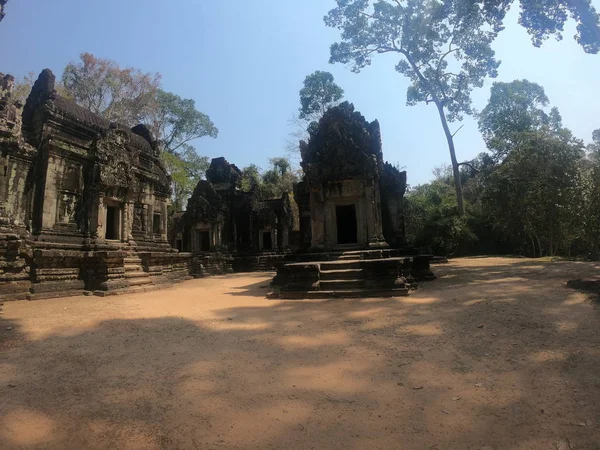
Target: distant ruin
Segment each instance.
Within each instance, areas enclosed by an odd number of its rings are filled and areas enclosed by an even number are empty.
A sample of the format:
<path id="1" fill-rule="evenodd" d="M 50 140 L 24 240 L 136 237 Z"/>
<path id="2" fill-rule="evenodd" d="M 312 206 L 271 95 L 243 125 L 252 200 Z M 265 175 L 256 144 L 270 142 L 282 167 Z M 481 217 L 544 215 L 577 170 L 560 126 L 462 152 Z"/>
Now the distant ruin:
<path id="1" fill-rule="evenodd" d="M 174 248 L 194 254 L 193 270 L 195 275 L 226 273 L 233 270 L 242 271 L 273 269 L 272 261 L 282 258 L 283 254 L 291 252 L 293 245 L 290 241 L 293 230 L 293 220 L 289 193 L 284 193 L 280 198 L 260 199 L 255 191 L 245 192 L 240 189 L 241 170 L 221 157 L 213 159 L 206 175 L 206 180 L 199 181 L 187 205 L 186 211 L 176 215 L 173 226 L 171 241 Z"/>

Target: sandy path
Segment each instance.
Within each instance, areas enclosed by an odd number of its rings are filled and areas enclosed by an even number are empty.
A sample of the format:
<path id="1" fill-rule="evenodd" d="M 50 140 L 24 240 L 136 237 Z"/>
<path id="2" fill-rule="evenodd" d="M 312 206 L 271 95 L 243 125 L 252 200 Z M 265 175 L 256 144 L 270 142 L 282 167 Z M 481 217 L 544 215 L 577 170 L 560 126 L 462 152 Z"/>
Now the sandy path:
<path id="1" fill-rule="evenodd" d="M 553 263 L 522 259 L 481 258 L 456 260 L 435 269 L 441 278 L 404 298 L 320 301 L 277 301 L 264 298 L 268 275 L 250 274 L 194 280 L 163 291 L 106 298 L 86 297 L 29 302 L 7 302 L 0 318 L 0 449 L 441 449 L 561 449 L 596 450 L 600 449 L 600 310 L 583 294 L 565 288 L 566 280 L 600 273 L 600 266 L 586 263 Z"/>

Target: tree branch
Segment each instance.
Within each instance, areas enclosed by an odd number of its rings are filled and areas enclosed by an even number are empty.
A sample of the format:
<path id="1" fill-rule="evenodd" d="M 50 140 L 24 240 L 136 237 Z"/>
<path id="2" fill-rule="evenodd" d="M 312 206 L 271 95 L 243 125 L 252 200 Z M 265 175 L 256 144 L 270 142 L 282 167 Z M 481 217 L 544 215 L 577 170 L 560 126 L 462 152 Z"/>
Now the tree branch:
<path id="1" fill-rule="evenodd" d="M 453 138 L 462 128 L 463 128 L 464 124 L 460 126 L 452 135 Z"/>
<path id="2" fill-rule="evenodd" d="M 458 163 L 458 166 L 464 165 L 468 167 L 476 173 L 480 173 L 480 170 L 476 169 L 470 162 L 460 162 L 462 163 Z"/>

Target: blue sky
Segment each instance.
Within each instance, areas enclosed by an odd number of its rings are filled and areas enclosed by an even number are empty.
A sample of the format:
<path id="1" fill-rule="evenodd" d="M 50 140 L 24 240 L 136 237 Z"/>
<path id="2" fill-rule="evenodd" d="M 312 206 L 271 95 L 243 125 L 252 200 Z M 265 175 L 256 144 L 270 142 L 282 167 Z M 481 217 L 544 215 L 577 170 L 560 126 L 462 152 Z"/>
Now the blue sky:
<path id="1" fill-rule="evenodd" d="M 337 30 L 325 27 L 321 18 L 334 6 L 334 0 L 252 0 L 248 1 L 136 0 L 11 0 L 6 7 L 6 17 L 0 25 L 0 72 L 21 76 L 31 70 L 38 72 L 47 67 L 59 75 L 66 64 L 84 51 L 150 72 L 161 72 L 165 89 L 196 101 L 198 108 L 209 115 L 221 131 L 217 139 L 204 138 L 195 142 L 199 153 L 212 157 L 222 156 L 241 167 L 253 162 L 266 169 L 269 157 L 284 155 L 290 130 L 288 120 L 299 106 L 298 92 L 306 75 L 316 70 L 329 70 L 345 90 L 345 95 L 368 120 L 380 119 L 385 159 L 406 167 L 411 186 L 432 179 L 432 168 L 449 163 L 448 151 L 436 111 L 432 106 L 405 106 L 407 80 L 393 69 L 397 59 L 387 55 L 380 57 L 359 75 L 354 74 L 345 66 L 328 64 L 329 47 L 338 37 Z M 600 55 L 588 55 L 573 41 L 574 26 L 567 27 L 563 41 L 548 40 L 540 50 L 532 46 L 525 30 L 517 25 L 517 7 L 507 17 L 507 27 L 494 44 L 498 59 L 502 60 L 497 81 L 525 78 L 543 85 L 552 104 L 558 106 L 565 124 L 579 137 L 589 142 L 593 130 L 600 127 Z M 457 153 L 460 160 L 470 159 L 485 148 L 474 120 L 467 118 L 456 138 Z M 474 93 L 474 104 L 480 109 L 485 106 L 492 80 L 488 80 L 484 88 Z M 600 0 L 592 0 L 593 4 L 600 10 Z"/>

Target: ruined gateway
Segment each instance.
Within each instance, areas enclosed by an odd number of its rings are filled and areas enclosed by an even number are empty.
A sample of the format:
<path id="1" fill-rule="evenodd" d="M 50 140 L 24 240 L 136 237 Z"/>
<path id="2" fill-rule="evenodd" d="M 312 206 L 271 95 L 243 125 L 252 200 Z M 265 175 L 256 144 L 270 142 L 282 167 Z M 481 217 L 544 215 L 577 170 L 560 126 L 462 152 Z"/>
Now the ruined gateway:
<path id="1" fill-rule="evenodd" d="M 159 159 L 160 147 L 143 124 L 130 129 L 107 121 L 57 94 L 54 88 L 55 78 L 50 70 L 44 70 L 35 83 L 24 106 L 12 98 L 13 76 L 0 74 L 0 299 L 33 299 L 82 294 L 106 295 L 134 288 L 146 288 L 188 277 L 191 255 L 175 251 L 167 242 L 167 207 L 170 196 L 170 180 Z"/>

